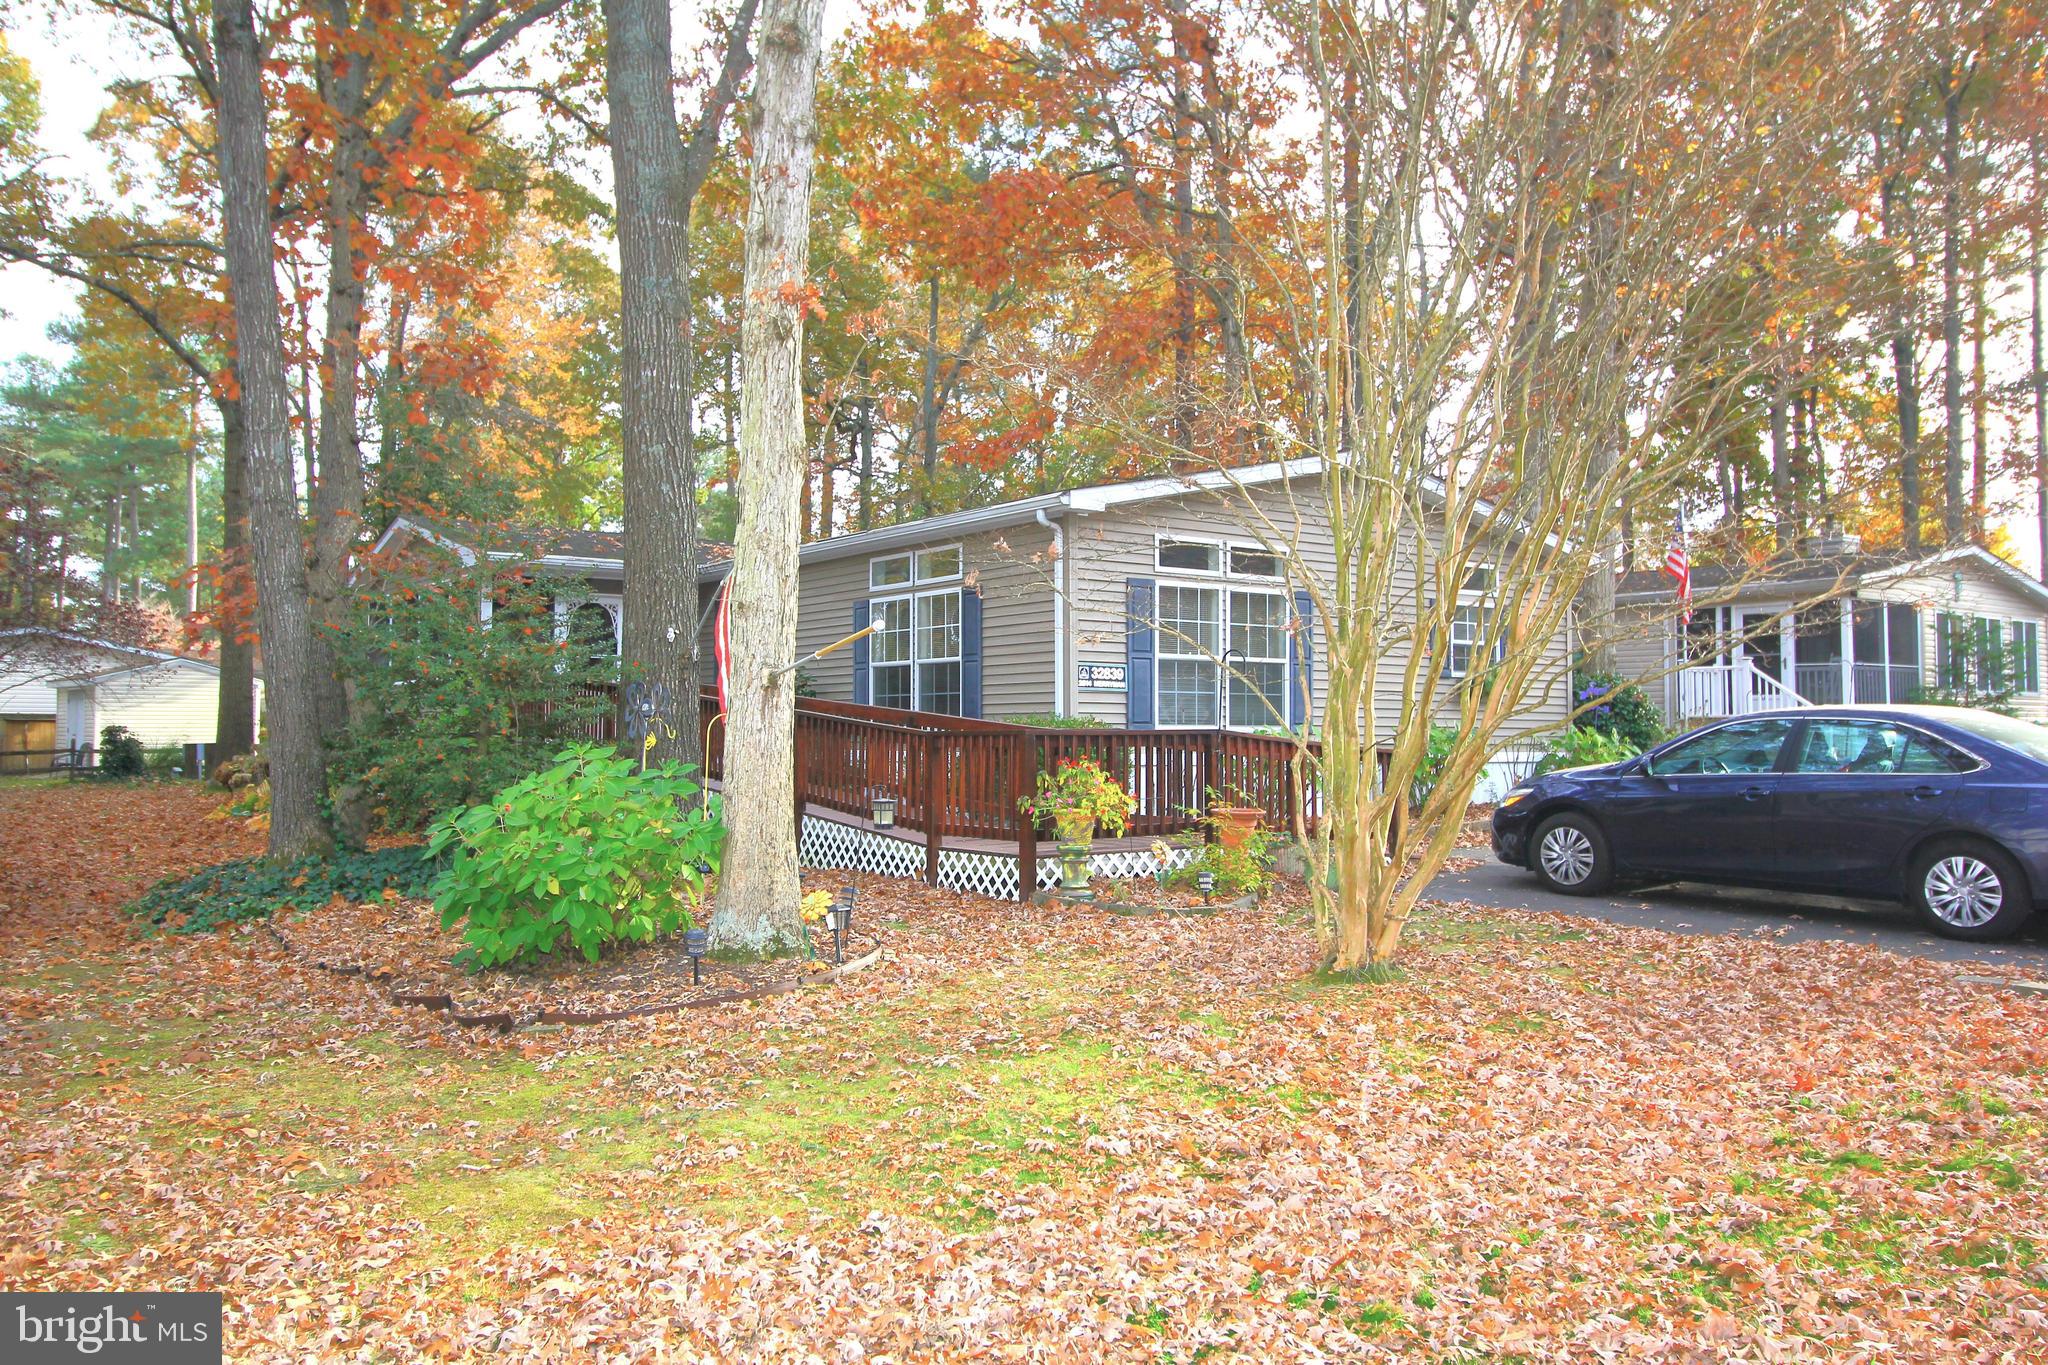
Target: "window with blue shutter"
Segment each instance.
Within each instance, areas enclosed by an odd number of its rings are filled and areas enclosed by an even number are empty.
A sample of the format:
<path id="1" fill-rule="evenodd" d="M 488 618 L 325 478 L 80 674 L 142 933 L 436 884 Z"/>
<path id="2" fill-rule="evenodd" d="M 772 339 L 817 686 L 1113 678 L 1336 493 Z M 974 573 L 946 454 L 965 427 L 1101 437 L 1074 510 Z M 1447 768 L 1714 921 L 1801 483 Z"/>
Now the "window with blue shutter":
<path id="1" fill-rule="evenodd" d="M 1129 578 L 1126 587 L 1126 725 L 1136 730 L 1154 726 L 1154 679 L 1156 652 L 1155 603 L 1156 580 L 1150 578 Z"/>
<path id="2" fill-rule="evenodd" d="M 853 670 L 854 674 L 852 698 L 856 704 L 868 704 L 870 696 L 870 637 L 865 636 L 853 642 Z M 857 632 L 867 628 L 870 617 L 870 605 L 866 599 L 853 603 L 853 630 Z"/>
<path id="3" fill-rule="evenodd" d="M 983 715 L 982 692 L 983 666 L 982 639 L 983 603 L 980 591 L 976 589 L 962 591 L 960 598 L 960 716 L 978 718 Z"/>

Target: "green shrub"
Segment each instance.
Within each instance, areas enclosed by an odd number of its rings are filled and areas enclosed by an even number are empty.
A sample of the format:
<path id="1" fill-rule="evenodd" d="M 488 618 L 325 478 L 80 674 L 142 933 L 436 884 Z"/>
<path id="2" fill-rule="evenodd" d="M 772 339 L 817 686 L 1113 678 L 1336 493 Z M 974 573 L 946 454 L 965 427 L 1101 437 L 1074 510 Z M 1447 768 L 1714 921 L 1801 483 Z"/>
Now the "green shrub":
<path id="1" fill-rule="evenodd" d="M 1598 730 L 1581 726 L 1573 726 L 1553 737 L 1546 751 L 1533 770 L 1532 775 L 1538 775 L 1562 769 L 1615 763 L 1635 756 L 1641 751 L 1628 742 Z"/>
<path id="2" fill-rule="evenodd" d="M 181 775 L 185 757 L 182 745 L 161 745 L 148 749 L 145 759 L 146 768 L 151 776 L 160 779 L 168 779 Z"/>
<path id="3" fill-rule="evenodd" d="M 613 703 L 602 687 L 617 680 L 616 657 L 609 629 L 595 612 L 577 613 L 588 597 L 586 585 L 509 570 L 378 565 L 374 580 L 357 596 L 338 649 L 355 686 L 356 715 L 334 746 L 333 780 L 344 786 L 359 786 L 386 828 L 413 830 L 455 807 L 471 805 L 547 764 L 564 745 L 585 735 Z M 487 594 L 495 603 L 488 627 L 479 618 L 479 600 Z M 566 631 L 555 614 L 558 599 L 565 609 Z"/>
<path id="4" fill-rule="evenodd" d="M 1433 793 L 1441 779 L 1444 769 L 1461 738 L 1461 732 L 1454 726 L 1437 724 L 1431 726 L 1422 764 L 1416 771 L 1411 787 L 1411 803 L 1418 808 L 1424 805 Z"/>
<path id="5" fill-rule="evenodd" d="M 1638 753 L 1653 747 L 1665 737 L 1666 731 L 1657 708 L 1639 685 L 1607 673 L 1582 673 L 1575 676 L 1575 706 L 1587 706 L 1574 721 L 1575 726 L 1600 732 L 1632 745 Z"/>
<path id="6" fill-rule="evenodd" d="M 1274 877 L 1271 847 L 1274 837 L 1271 832 L 1260 830 L 1249 835 L 1245 843 L 1237 848 L 1227 848 L 1218 841 L 1205 844 L 1194 861 L 1168 873 L 1163 882 L 1171 889 L 1193 891 L 1199 888 L 1199 874 L 1206 870 L 1214 875 L 1214 895 L 1231 900 L 1247 894 L 1263 896 L 1272 884 Z"/>
<path id="7" fill-rule="evenodd" d="M 463 923 L 471 961 L 478 966 L 530 961 L 552 952 L 565 941 L 594 962 L 605 947 L 617 941 L 645 942 L 690 926 L 707 868 L 715 869 L 723 850 L 724 828 L 715 808 L 704 810 L 693 800 L 702 790 L 683 766 L 673 764 L 641 774 L 634 762 L 601 745 L 585 744 L 568 748 L 552 766 L 515 783 L 484 804 L 450 815 L 431 829 L 428 850 L 453 856 L 432 890 L 445 927 Z"/>
<path id="8" fill-rule="evenodd" d="M 322 906 L 338 894 L 350 902 L 376 900 L 388 889 L 405 896 L 423 896 L 440 868 L 417 844 L 278 865 L 262 859 L 239 860 L 214 866 L 189 876 L 167 878 L 154 885 L 126 909 L 128 913 L 175 932 L 198 932 L 230 923 L 265 918 L 283 907 L 306 910 Z"/>
<path id="9" fill-rule="evenodd" d="M 145 752 L 140 740 L 125 727 L 117 724 L 111 724 L 102 728 L 96 769 L 100 776 L 112 779 L 126 779 L 144 776 L 147 770 Z"/>
<path id="10" fill-rule="evenodd" d="M 1081 729 L 1090 730 L 1110 728 L 1106 723 L 1093 717 L 1074 715 L 1060 715 L 1052 713 L 1024 713 L 1005 717 L 1007 723 L 1041 729 Z"/>

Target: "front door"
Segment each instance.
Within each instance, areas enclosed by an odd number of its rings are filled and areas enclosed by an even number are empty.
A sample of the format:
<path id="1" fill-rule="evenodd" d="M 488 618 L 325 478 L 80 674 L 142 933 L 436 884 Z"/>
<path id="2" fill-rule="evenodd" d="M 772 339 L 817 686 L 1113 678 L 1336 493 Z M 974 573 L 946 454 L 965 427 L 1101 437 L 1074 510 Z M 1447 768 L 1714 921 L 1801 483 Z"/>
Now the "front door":
<path id="1" fill-rule="evenodd" d="M 1608 811 L 1614 853 L 1619 864 L 1637 871 L 1738 880 L 1771 880 L 1777 875 L 1773 829 L 1780 755 L 1796 724 L 1789 718 L 1769 718 L 1723 724 L 1654 754 L 1637 773 L 1616 781 Z"/>
<path id="2" fill-rule="evenodd" d="M 1814 890 L 1842 894 L 1888 895 L 1894 893 L 1893 874 L 1901 851 L 1944 811 L 1972 760 L 1944 743 L 1908 726 L 1884 720 L 1817 719 L 1805 722 L 1779 786 L 1778 822 L 1781 864 L 1787 880 Z"/>
<path id="3" fill-rule="evenodd" d="M 68 745 L 74 749 L 82 749 L 96 744 L 90 729 L 91 711 L 89 694 L 81 688 L 66 693 L 67 710 Z"/>

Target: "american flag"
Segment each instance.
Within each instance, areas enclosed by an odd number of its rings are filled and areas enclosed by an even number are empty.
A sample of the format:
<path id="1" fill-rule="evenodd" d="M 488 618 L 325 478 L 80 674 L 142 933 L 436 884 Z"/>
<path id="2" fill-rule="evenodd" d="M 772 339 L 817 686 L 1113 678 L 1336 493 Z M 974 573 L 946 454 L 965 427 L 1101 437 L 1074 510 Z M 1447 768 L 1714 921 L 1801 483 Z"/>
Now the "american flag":
<path id="1" fill-rule="evenodd" d="M 729 619 L 729 598 L 732 575 L 728 572 L 721 586 L 715 619 L 714 638 L 714 651 L 719 710 L 722 714 L 728 710 L 728 684 L 730 669 Z"/>
<path id="2" fill-rule="evenodd" d="M 1663 565 L 1663 573 L 1675 580 L 1677 600 L 1683 608 L 1682 619 L 1689 621 L 1691 613 L 1690 606 L 1692 596 L 1689 554 L 1684 516 L 1682 506 L 1677 513 L 1675 532 L 1667 551 Z"/>

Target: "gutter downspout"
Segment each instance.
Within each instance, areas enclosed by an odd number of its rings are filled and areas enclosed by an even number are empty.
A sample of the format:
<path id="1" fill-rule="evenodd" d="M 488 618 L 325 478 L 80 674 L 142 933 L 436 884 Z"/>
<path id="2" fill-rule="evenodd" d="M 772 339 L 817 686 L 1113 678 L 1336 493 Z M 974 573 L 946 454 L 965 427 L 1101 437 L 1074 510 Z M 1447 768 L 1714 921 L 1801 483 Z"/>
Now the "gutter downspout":
<path id="1" fill-rule="evenodd" d="M 1065 591 L 1067 572 L 1063 528 L 1047 517 L 1044 508 L 1034 511 L 1034 521 L 1050 532 L 1054 567 L 1053 590 L 1053 653 L 1054 683 L 1052 694 L 1053 712 L 1062 717 L 1070 714 L 1066 701 L 1066 610 Z"/>

